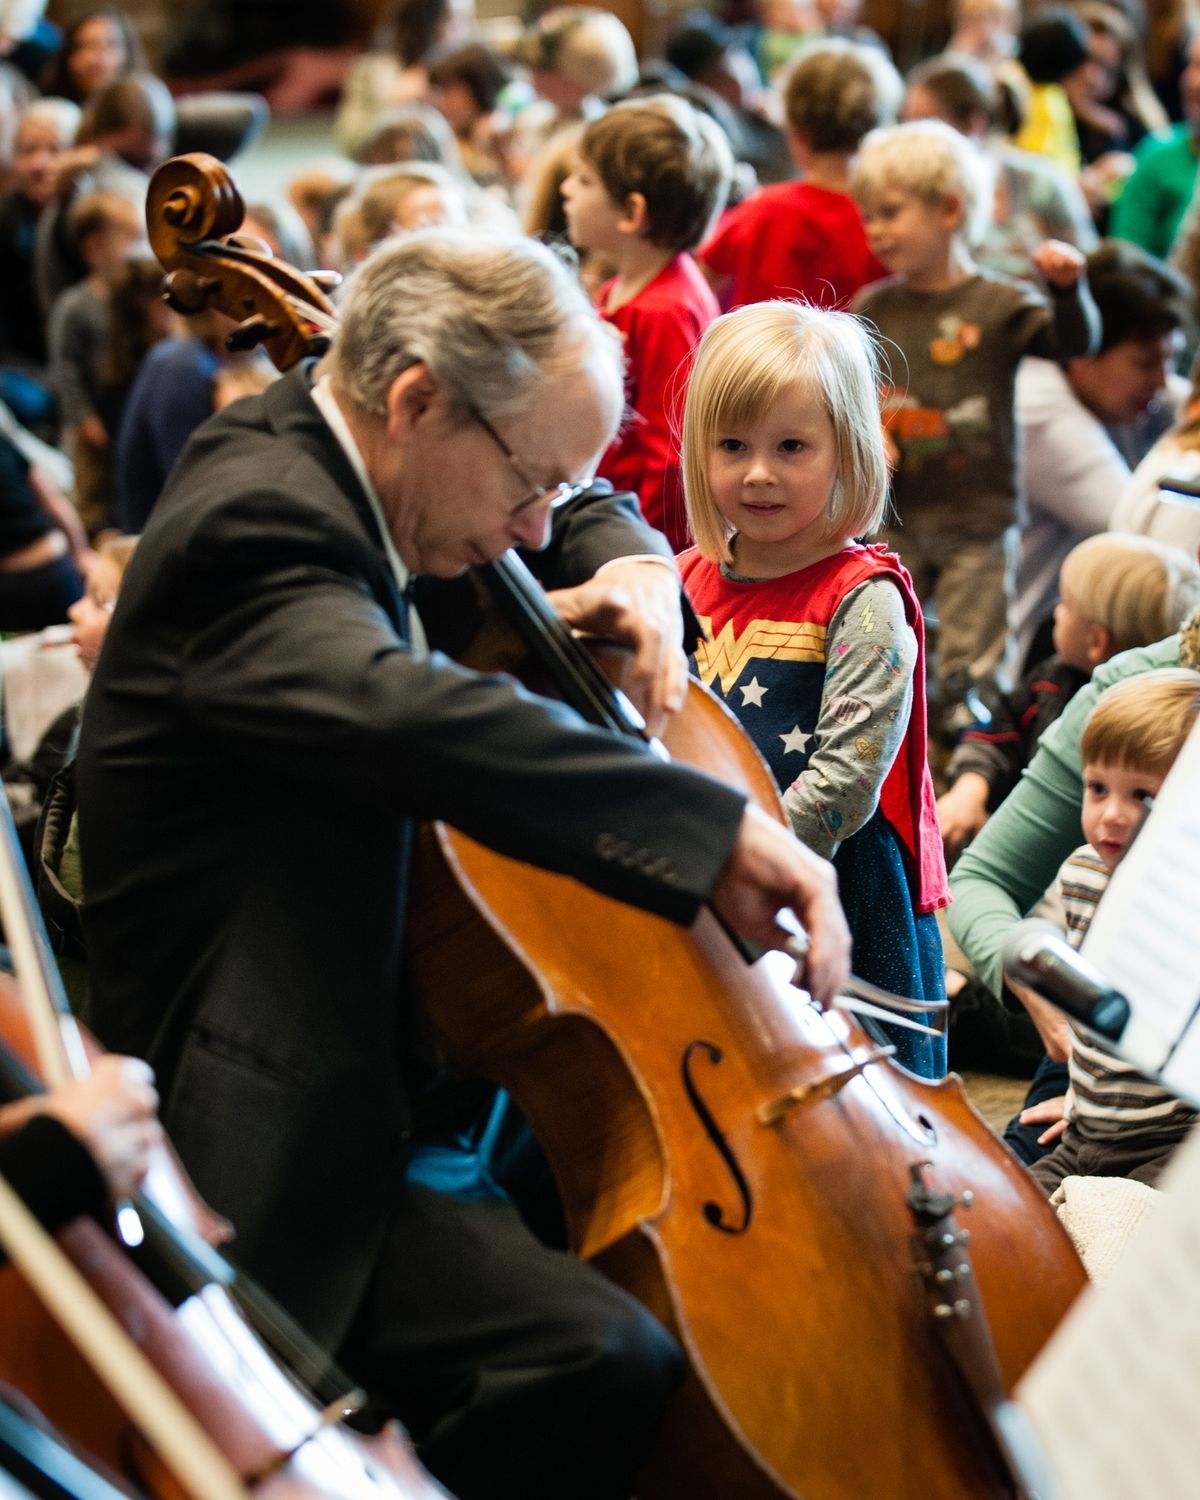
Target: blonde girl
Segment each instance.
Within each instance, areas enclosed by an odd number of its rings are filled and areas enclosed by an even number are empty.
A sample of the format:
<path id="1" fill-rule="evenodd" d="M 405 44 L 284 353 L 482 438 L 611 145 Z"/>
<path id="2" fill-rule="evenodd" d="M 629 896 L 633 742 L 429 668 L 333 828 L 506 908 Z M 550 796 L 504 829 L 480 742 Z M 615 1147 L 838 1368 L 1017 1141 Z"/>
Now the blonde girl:
<path id="1" fill-rule="evenodd" d="M 943 998 L 943 961 L 934 911 L 948 900 L 942 850 L 926 758 L 922 616 L 909 576 L 893 553 L 855 540 L 878 530 L 886 508 L 887 472 L 880 421 L 879 379 L 874 345 L 857 318 L 796 303 L 768 302 L 742 307 L 714 321 L 701 340 L 687 396 L 682 447 L 688 514 L 697 545 L 680 558 L 685 584 L 710 636 L 695 653 L 697 675 L 723 698 L 761 749 L 777 779 L 795 834 L 834 862 L 854 944 L 854 968 L 859 977 L 918 999 Z M 928 1077 L 945 1071 L 944 1040 L 897 1028 L 890 1036 L 902 1061 Z"/>

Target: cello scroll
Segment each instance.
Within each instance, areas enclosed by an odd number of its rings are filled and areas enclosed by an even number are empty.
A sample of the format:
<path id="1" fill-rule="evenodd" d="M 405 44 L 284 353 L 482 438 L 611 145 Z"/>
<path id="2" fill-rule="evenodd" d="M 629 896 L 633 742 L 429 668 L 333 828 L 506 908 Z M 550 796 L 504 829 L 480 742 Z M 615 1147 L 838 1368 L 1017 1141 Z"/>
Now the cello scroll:
<path id="1" fill-rule="evenodd" d="M 241 227 L 245 212 L 242 198 L 222 162 L 203 153 L 194 153 L 166 161 L 151 178 L 146 210 L 151 248 L 168 274 L 164 287 L 165 300 L 178 312 L 191 315 L 210 307 L 237 320 L 239 326 L 230 336 L 231 347 L 245 349 L 261 344 L 274 364 L 283 371 L 303 358 L 325 352 L 336 313 L 325 291 L 341 279 L 333 272 L 305 274 L 264 252 L 230 239 Z"/>

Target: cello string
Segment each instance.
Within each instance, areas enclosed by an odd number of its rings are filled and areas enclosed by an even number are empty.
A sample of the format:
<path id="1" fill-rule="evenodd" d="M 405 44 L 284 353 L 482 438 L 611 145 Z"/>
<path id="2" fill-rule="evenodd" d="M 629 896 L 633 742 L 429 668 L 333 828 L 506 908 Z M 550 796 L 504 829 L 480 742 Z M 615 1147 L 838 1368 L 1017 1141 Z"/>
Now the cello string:
<path id="1" fill-rule="evenodd" d="M 88 1284 L 50 1235 L 43 1229 L 5 1179 L 0 1176 L 0 1243 L 13 1263 L 101 1379 L 172 1470 L 179 1485 L 196 1500 L 247 1500 L 247 1490 L 228 1461 L 130 1336 Z"/>

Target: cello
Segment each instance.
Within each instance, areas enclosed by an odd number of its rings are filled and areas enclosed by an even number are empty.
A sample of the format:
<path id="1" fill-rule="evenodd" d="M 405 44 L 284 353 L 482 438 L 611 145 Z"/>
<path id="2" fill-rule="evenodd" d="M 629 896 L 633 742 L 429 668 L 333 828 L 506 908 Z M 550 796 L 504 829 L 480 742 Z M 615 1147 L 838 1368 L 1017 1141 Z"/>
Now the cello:
<path id="1" fill-rule="evenodd" d="M 417 1463 L 396 1423 L 370 1438 L 344 1426 L 363 1400 L 261 1291 L 249 1285 L 205 1241 L 228 1236 L 229 1227 L 202 1204 L 171 1153 L 159 1148 L 141 1194 L 118 1207 L 114 1235 L 89 1218 L 79 1218 L 51 1242 L 0 1178 L 0 1240 L 12 1263 L 0 1271 L 0 1380 L 21 1391 L 72 1441 L 153 1496 L 199 1500 L 374 1500 L 450 1500 Z M 22 988 L 0 975 L 0 1083 L 9 1098 L 40 1090 L 36 1069 L 53 1083 L 81 1073 L 95 1048 L 70 1016 L 35 903 L 7 803 L 0 799 L 0 916 Z"/>
<path id="2" fill-rule="evenodd" d="M 678 1336 L 692 1370 L 659 1448 L 638 1484 L 640 1498 L 796 1500 L 1027 1495 L 1018 1419 L 1007 1395 L 1085 1280 L 1072 1246 L 1038 1191 L 967 1103 L 956 1080 L 927 1085 L 902 1072 L 850 1016 L 816 1007 L 779 954 L 749 963 L 708 912 L 686 932 L 437 826 L 426 833 L 410 909 L 417 980 L 458 1070 L 489 1077 L 515 1094 L 555 1170 L 573 1247 L 635 1293 Z M 476 572 L 523 625 L 541 671 L 579 712 L 619 733 L 638 732 L 586 652 L 557 625 L 514 558 Z M 175 161 L 152 183 L 152 242 L 184 296 L 214 280 L 227 249 L 208 237 L 233 221 L 232 184 L 220 188 L 221 216 L 205 207 L 206 179 L 216 164 Z M 768 771 L 725 712 L 695 684 L 666 737 L 667 752 L 741 788 L 780 821 L 783 815 Z M 280 319 L 260 302 L 271 268 L 236 245 L 235 296 L 217 286 L 213 302 L 246 319 L 240 338 L 276 339 Z M 613 844 L 606 856 L 636 862 L 643 851 Z M 306 315 L 315 331 L 330 317 L 319 304 Z"/>

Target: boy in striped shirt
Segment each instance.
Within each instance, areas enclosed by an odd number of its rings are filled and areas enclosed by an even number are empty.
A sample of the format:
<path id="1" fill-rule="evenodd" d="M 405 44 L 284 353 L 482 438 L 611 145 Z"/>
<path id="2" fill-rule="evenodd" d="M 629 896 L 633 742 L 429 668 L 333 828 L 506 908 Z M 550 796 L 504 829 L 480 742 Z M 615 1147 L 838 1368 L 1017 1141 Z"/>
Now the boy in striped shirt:
<path id="1" fill-rule="evenodd" d="M 1065 912 L 1068 942 L 1075 948 L 1082 943 L 1109 878 L 1135 832 L 1147 801 L 1155 797 L 1200 712 L 1200 673 L 1179 667 L 1145 672 L 1119 682 L 1101 696 L 1088 719 L 1080 743 L 1084 784 L 1082 826 L 1087 842 L 1063 863 L 1054 890 Z M 1148 1081 L 1098 1040 L 1072 1023 L 1068 1094 L 1024 1111 L 1021 1122 L 1051 1121 L 1040 1141 L 1059 1140 L 1056 1148 L 1028 1169 L 1049 1197 L 1067 1175 L 1118 1176 L 1153 1184 L 1195 1119 L 1195 1112 L 1156 1083 Z"/>

